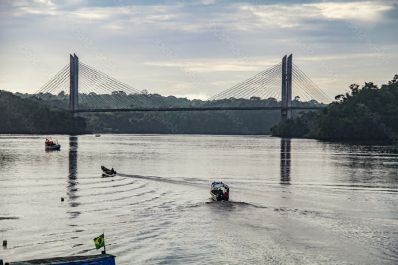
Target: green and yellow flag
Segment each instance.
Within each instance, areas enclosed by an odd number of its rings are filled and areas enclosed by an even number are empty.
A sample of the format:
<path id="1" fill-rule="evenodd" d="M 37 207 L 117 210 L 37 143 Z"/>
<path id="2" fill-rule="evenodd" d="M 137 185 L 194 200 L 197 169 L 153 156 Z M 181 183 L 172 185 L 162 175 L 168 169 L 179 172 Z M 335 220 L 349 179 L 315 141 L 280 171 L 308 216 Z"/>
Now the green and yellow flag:
<path id="1" fill-rule="evenodd" d="M 94 241 L 96 249 L 101 249 L 99 248 L 104 247 L 105 243 L 105 241 L 104 234 L 103 234 L 99 236 L 95 238 L 94 237 Z"/>

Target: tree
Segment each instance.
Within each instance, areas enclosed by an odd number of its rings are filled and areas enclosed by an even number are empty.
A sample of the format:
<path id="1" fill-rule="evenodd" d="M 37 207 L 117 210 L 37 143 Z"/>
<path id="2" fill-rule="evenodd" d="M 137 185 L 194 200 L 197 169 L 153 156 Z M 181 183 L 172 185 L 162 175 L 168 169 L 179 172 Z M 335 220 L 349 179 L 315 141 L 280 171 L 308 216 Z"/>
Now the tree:
<path id="1" fill-rule="evenodd" d="M 361 87 L 356 84 L 349 85 L 351 92 L 344 95 L 337 95 L 334 102 L 321 112 L 315 114 L 306 113 L 295 119 L 280 123 L 272 128 L 272 134 L 278 136 L 310 137 L 312 138 L 334 140 L 364 140 L 391 141 L 398 140 L 398 77 L 396 74 L 393 79 L 386 85 L 382 85 L 380 89 L 372 82 L 367 82 Z"/>

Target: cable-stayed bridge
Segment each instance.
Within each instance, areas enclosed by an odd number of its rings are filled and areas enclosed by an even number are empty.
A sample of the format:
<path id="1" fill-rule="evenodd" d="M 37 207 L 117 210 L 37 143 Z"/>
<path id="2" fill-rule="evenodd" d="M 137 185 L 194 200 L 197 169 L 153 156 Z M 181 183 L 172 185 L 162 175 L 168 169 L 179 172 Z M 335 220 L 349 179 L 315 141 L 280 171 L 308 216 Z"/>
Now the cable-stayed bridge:
<path id="1" fill-rule="evenodd" d="M 75 113 L 94 112 L 114 112 L 137 111 L 214 111 L 237 110 L 280 110 L 282 119 L 288 119 L 292 110 L 306 110 L 323 108 L 322 103 L 308 106 L 293 104 L 299 100 L 326 103 L 332 101 L 297 65 L 293 64 L 293 55 L 284 56 L 281 62 L 228 89 L 213 96 L 208 100 L 215 102 L 233 98 L 238 99 L 264 99 L 271 98 L 279 100 L 279 104 L 270 106 L 234 107 L 217 106 L 213 104 L 210 106 L 206 105 L 198 107 L 162 107 L 156 106 L 142 108 L 139 97 L 143 92 L 116 79 L 80 61 L 75 54 L 70 56 L 70 63 L 64 67 L 35 93 L 37 97 L 44 99 L 49 96 L 62 94 L 68 96 L 68 110 Z"/>

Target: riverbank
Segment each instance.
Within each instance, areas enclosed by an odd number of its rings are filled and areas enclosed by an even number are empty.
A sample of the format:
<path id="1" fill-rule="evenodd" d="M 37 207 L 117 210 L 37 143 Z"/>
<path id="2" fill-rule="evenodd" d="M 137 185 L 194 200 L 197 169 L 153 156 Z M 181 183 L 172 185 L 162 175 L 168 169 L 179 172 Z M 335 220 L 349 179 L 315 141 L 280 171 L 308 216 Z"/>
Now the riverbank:
<path id="1" fill-rule="evenodd" d="M 396 75 L 393 80 L 381 86 L 380 88 L 371 82 L 365 84 L 361 87 L 355 84 L 350 86 L 350 93 L 336 96 L 335 101 L 322 111 L 306 113 L 296 118 L 284 121 L 273 127 L 271 130 L 273 136 L 303 138 L 308 138 L 331 141 L 340 141 L 393 142 L 398 140 L 398 75 Z"/>

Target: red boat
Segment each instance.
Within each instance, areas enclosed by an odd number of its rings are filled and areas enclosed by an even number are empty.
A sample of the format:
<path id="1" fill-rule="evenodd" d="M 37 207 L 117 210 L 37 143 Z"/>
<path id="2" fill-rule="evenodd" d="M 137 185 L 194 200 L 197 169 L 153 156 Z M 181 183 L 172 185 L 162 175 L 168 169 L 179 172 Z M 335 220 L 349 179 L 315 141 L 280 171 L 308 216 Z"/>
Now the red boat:
<path id="1" fill-rule="evenodd" d="M 51 138 L 46 138 L 45 143 L 45 150 L 48 151 L 57 150 L 59 151 L 61 147 L 60 143 L 59 145 L 57 140 L 55 143 Z"/>

